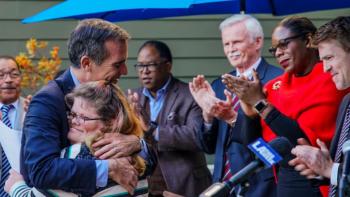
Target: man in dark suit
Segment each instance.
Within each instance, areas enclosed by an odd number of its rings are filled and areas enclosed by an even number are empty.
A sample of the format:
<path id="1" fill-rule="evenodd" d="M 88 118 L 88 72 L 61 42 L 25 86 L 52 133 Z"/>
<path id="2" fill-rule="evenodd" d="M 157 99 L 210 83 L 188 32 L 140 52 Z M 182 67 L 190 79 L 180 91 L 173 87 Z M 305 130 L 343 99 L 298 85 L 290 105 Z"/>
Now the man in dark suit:
<path id="1" fill-rule="evenodd" d="M 341 163 L 343 162 L 342 147 L 345 141 L 349 139 L 350 111 L 350 93 L 344 97 L 344 98 L 340 106 L 337 118 L 337 123 L 335 136 L 333 137 L 329 151 L 325 143 L 319 140 L 316 141 L 320 148 L 309 146 L 305 139 L 299 139 L 300 145 L 296 146 L 292 151 L 293 154 L 297 156 L 294 160 L 290 161 L 290 165 L 295 166 L 295 169 L 301 171 L 301 174 L 306 176 L 309 178 L 315 178 L 315 176 L 320 175 L 326 178 L 330 179 L 330 191 L 329 196 L 333 197 L 338 193 L 339 195 L 338 187 L 342 172 Z M 339 17 L 327 23 L 319 28 L 316 34 L 314 43 L 318 45 L 320 57 L 323 60 L 325 72 L 329 72 L 333 76 L 332 79 L 337 89 L 344 90 L 350 87 L 350 16 L 346 17 Z"/>
<path id="2" fill-rule="evenodd" d="M 192 98 L 187 84 L 173 77 L 171 73 L 172 63 L 172 56 L 169 48 L 165 43 L 158 41 L 148 41 L 140 47 L 138 54 L 137 63 L 135 66 L 142 87 L 138 88 L 134 93 L 129 92 L 129 96 L 139 97 L 139 102 L 140 108 L 144 110 L 144 119 L 148 119 L 147 126 L 150 121 L 148 130 L 145 134 L 145 138 L 156 155 L 157 160 L 157 164 L 153 173 L 148 177 L 149 191 L 149 196 L 162 196 L 164 191 L 168 191 L 189 197 L 197 196 L 206 188 L 211 184 L 211 176 L 206 164 L 205 156 L 200 150 L 198 144 L 196 144 L 197 133 L 202 123 L 201 110 Z"/>
<path id="3" fill-rule="evenodd" d="M 115 150 L 126 149 L 123 145 L 127 146 L 130 152 L 138 151 L 140 148 L 140 143 L 136 136 L 105 136 L 109 139 L 104 139 L 102 144 L 108 144 L 102 147 L 95 155 L 100 156 L 101 160 L 72 160 L 60 158 L 60 150 L 69 145 L 67 134 L 69 127 L 67 116 L 69 110 L 65 104 L 65 95 L 70 92 L 73 88 L 81 83 L 105 79 L 106 80 L 117 81 L 120 76 L 127 74 L 126 62 L 127 56 L 127 43 L 129 36 L 127 32 L 118 26 L 109 22 L 97 19 L 82 20 L 71 34 L 68 44 L 68 49 L 69 57 L 72 63 L 69 69 L 59 77 L 40 90 L 33 98 L 30 104 L 24 124 L 21 153 L 21 173 L 28 185 L 41 189 L 60 189 L 72 192 L 76 192 L 95 193 L 97 187 L 103 187 L 107 185 L 107 179 L 110 178 L 117 182 L 131 193 L 137 182 L 137 173 L 130 163 L 128 158 L 106 159 L 109 156 L 116 154 Z M 131 153 L 123 153 L 127 155 Z"/>
<path id="4" fill-rule="evenodd" d="M 222 82 L 221 78 L 215 79 L 211 85 L 206 81 L 203 76 L 198 75 L 190 84 L 190 88 L 193 96 L 203 111 L 203 115 L 205 122 L 202 127 L 202 132 L 200 133 L 199 140 L 204 151 L 210 154 L 215 153 L 215 158 L 213 180 L 215 182 L 228 180 L 234 174 L 251 162 L 253 158 L 250 152 L 242 143 L 241 134 L 241 124 L 243 117 L 243 113 L 240 109 L 238 99 L 233 95 L 225 90 L 225 86 Z M 249 78 L 252 78 L 252 71 L 255 69 L 258 73 L 263 84 L 281 74 L 282 70 L 267 63 L 261 56 L 264 35 L 260 23 L 254 18 L 248 15 L 234 15 L 224 20 L 220 25 L 223 46 L 225 54 L 229 61 L 236 69 L 230 72 L 231 75 Z M 263 170 L 249 180 L 250 186 L 245 196 L 275 196 L 275 187 L 271 170 Z"/>

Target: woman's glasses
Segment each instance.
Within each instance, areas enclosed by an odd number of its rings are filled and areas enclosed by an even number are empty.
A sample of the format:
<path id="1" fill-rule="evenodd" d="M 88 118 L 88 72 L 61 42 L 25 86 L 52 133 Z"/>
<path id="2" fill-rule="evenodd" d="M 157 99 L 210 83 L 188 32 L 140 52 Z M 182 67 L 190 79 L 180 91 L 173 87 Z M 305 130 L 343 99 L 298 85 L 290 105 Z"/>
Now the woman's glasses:
<path id="1" fill-rule="evenodd" d="M 275 57 L 277 49 L 279 48 L 279 49 L 283 50 L 287 49 L 288 46 L 291 41 L 300 37 L 304 36 L 306 34 L 302 33 L 304 34 L 299 34 L 294 36 L 288 37 L 284 39 L 279 40 L 278 44 L 274 47 L 270 47 L 269 52 Z"/>
<path id="2" fill-rule="evenodd" d="M 85 123 L 87 121 L 99 120 L 103 120 L 103 118 L 91 118 L 81 115 L 79 115 L 74 112 L 69 112 L 68 115 L 68 119 L 72 120 L 75 119 L 80 123 Z"/>

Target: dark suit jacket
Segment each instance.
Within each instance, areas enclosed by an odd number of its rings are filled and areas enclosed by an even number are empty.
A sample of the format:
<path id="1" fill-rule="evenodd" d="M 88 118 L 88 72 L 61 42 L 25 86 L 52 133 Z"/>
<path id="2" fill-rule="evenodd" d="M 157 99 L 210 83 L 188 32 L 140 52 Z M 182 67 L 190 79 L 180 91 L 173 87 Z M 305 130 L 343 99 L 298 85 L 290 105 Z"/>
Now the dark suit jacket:
<path id="1" fill-rule="evenodd" d="M 239 109 L 236 123 L 233 129 L 233 136 L 230 141 L 227 142 L 229 126 L 225 121 L 215 119 L 210 131 L 206 131 L 203 124 L 200 138 L 200 142 L 204 151 L 210 154 L 215 153 L 215 158 L 213 180 L 215 182 L 221 181 L 224 164 L 225 144 L 228 146 L 229 159 L 231 164 L 231 172 L 235 173 L 247 165 L 254 158 L 247 147 L 243 145 L 243 140 L 240 133 L 241 131 L 241 124 L 244 116 L 242 111 Z M 263 170 L 263 171 L 254 176 L 249 180 L 250 184 L 250 188 L 246 194 L 246 196 L 250 196 L 254 197 L 259 196 L 274 196 L 275 186 L 272 181 L 264 181 L 267 180 L 273 180 L 273 175 L 271 170 Z M 262 60 L 257 69 L 261 82 L 264 84 L 270 80 L 282 74 L 283 70 L 274 66 L 270 65 L 262 58 Z M 212 82 L 212 87 L 215 92 L 217 97 L 223 100 L 227 99 L 224 94 L 225 85 L 221 81 L 221 77 Z M 236 72 L 235 70 L 229 73 L 234 76 L 236 76 Z"/>
<path id="2" fill-rule="evenodd" d="M 345 119 L 347 107 L 349 106 L 350 102 L 350 93 L 343 98 L 343 99 L 338 112 L 336 126 L 336 131 L 331 143 L 330 147 L 330 151 L 331 157 L 333 160 L 334 161 L 336 153 L 336 150 L 339 142 L 340 132 L 341 134 L 343 124 Z M 342 173 L 342 166 L 343 160 L 343 156 L 342 154 L 341 161 L 340 160 L 341 164 L 339 167 L 338 172 L 338 186 Z"/>
<path id="3" fill-rule="evenodd" d="M 164 178 L 169 191 L 186 196 L 187 197 L 197 196 L 211 184 L 211 176 L 206 164 L 204 153 L 200 152 L 199 146 L 196 142 L 197 134 L 203 121 L 201 110 L 194 100 L 189 90 L 188 84 L 182 82 L 175 78 L 172 78 L 169 84 L 164 103 L 162 108 L 158 116 L 157 123 L 159 127 L 159 140 L 157 144 L 157 149 L 158 161 Z M 143 88 L 138 88 L 137 91 L 140 97 L 140 104 L 144 110 L 148 104 L 148 99 L 142 93 Z"/>
<path id="4" fill-rule="evenodd" d="M 335 157 L 336 151 L 338 144 L 339 139 L 343 124 L 345 119 L 346 113 L 347 108 L 350 103 L 350 94 L 347 94 L 343 99 L 338 112 L 336 126 L 336 130 L 330 146 L 330 153 L 333 160 Z"/>
<path id="5" fill-rule="evenodd" d="M 74 88 L 74 83 L 70 74 L 69 69 L 54 81 L 49 82 L 49 84 L 42 88 L 33 98 L 30 104 L 24 123 L 21 152 L 21 173 L 28 185 L 41 189 L 61 189 L 73 192 L 88 192 L 94 193 L 96 186 L 96 168 L 94 160 L 76 160 L 60 159 L 60 153 L 63 148 L 69 145 L 67 134 L 69 127 L 67 117 L 67 109 L 65 103 L 64 96 Z"/>

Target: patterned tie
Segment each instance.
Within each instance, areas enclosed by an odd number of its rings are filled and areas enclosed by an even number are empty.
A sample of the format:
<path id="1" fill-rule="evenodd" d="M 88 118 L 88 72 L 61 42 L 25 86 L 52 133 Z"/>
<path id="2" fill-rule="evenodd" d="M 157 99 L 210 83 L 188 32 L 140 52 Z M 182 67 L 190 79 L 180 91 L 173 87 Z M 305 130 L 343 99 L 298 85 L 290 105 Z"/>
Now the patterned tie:
<path id="1" fill-rule="evenodd" d="M 229 155 L 227 151 L 229 151 L 226 149 L 228 149 L 230 142 L 232 138 L 232 129 L 228 131 L 229 133 L 225 146 L 225 150 L 224 161 L 223 159 L 224 163 L 225 161 L 224 166 L 222 178 L 222 181 L 228 181 L 233 175 L 230 169 L 231 163 L 228 156 Z M 240 106 L 239 103 L 239 98 L 235 95 L 233 95 L 232 99 L 233 109 L 237 112 Z M 232 189 L 231 192 L 233 191 Z"/>
<path id="2" fill-rule="evenodd" d="M 348 105 L 344 122 L 342 126 L 342 129 L 340 134 L 336 151 L 334 162 L 339 163 L 340 163 L 341 159 L 342 151 L 342 147 L 345 142 L 348 138 L 350 121 L 350 105 Z M 333 185 L 330 185 L 330 191 L 329 196 L 331 197 L 335 197 L 336 195 L 337 189 L 336 189 L 337 187 Z"/>
<path id="3" fill-rule="evenodd" d="M 2 164 L 0 186 L 0 197 L 5 197 L 9 196 L 4 190 L 5 181 L 6 181 L 9 175 L 9 171 L 11 167 L 7 158 L 4 151 L 2 151 Z M 11 108 L 13 108 L 13 105 L 4 105 L 1 107 L 2 117 L 2 122 L 7 126 L 10 128 L 12 128 L 11 122 L 9 118 L 8 114 Z"/>

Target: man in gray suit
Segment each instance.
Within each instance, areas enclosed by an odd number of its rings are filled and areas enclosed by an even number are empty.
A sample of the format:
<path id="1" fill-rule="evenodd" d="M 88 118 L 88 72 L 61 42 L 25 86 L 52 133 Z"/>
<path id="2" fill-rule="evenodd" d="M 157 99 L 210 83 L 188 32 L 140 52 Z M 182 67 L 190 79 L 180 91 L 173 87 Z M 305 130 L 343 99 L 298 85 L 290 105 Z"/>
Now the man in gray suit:
<path id="1" fill-rule="evenodd" d="M 309 146 L 305 139 L 299 139 L 299 145 L 291 151 L 298 157 L 290 162 L 291 165 L 295 166 L 295 169 L 301 171 L 301 174 L 306 176 L 309 178 L 313 178 L 318 175 L 330 179 L 330 196 L 332 197 L 336 195 L 338 188 L 341 172 L 342 174 L 342 169 L 340 165 L 343 162 L 342 147 L 345 141 L 349 139 L 350 109 L 350 93 L 344 97 L 344 98 L 340 106 L 337 119 L 336 131 L 331 143 L 330 150 L 327 147 L 322 141 L 318 140 L 316 141 L 320 148 Z M 338 90 L 344 90 L 350 87 L 350 16 L 346 17 L 339 17 L 327 23 L 319 28 L 316 34 L 315 42 L 318 46 L 320 57 L 323 61 L 324 65 L 324 70 L 332 75 L 332 79 Z"/>
<path id="2" fill-rule="evenodd" d="M 18 130 L 22 130 L 23 121 L 25 112 L 24 111 L 24 98 L 20 97 L 21 74 L 20 71 L 19 66 L 14 58 L 10 56 L 0 56 L 0 99 L 1 119 L 4 124 L 12 129 Z M 9 195 L 4 191 L 4 185 L 9 173 L 10 168 L 11 168 L 4 151 L 0 145 L 1 160 L 0 185 L 0 197 L 7 196 Z"/>
<path id="3" fill-rule="evenodd" d="M 157 159 L 157 164 L 154 171 L 148 179 L 149 187 L 149 196 L 162 196 L 165 190 L 189 197 L 198 195 L 211 184 L 210 173 L 206 166 L 206 162 L 204 154 L 200 152 L 198 145 L 196 144 L 197 132 L 200 128 L 202 123 L 201 111 L 193 99 L 191 95 L 187 84 L 173 77 L 171 73 L 172 63 L 172 58 L 171 53 L 168 47 L 165 43 L 158 41 L 148 41 L 143 44 L 139 50 L 137 62 L 135 66 L 142 87 L 138 88 L 134 94 L 129 91 L 129 96 L 139 97 L 139 107 L 145 111 L 144 119 L 148 119 L 151 121 L 146 121 L 148 128 L 145 134 L 145 138 L 151 149 L 155 154 Z"/>

